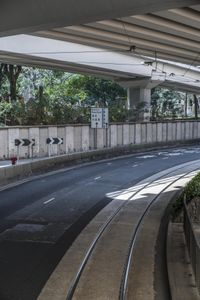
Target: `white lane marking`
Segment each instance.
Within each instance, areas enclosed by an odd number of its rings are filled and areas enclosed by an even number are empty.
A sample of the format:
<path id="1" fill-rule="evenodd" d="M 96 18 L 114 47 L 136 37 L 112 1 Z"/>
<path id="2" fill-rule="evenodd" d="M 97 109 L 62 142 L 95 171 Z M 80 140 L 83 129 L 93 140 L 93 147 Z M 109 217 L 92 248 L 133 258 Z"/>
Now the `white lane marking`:
<path id="1" fill-rule="evenodd" d="M 94 180 L 97 180 L 101 178 L 101 176 L 97 177 L 95 177 Z"/>
<path id="2" fill-rule="evenodd" d="M 180 156 L 184 154 L 180 152 L 176 152 L 174 153 L 168 153 L 168 156 Z"/>
<path id="3" fill-rule="evenodd" d="M 162 151 L 164 152 L 160 152 L 158 153 L 159 157 L 161 155 L 168 155 L 169 152 L 166 152 Z"/>
<path id="4" fill-rule="evenodd" d="M 136 164 L 132 166 L 133 168 L 138 167 L 138 164 Z"/>
<path id="5" fill-rule="evenodd" d="M 153 158 L 157 156 L 155 155 L 143 155 L 145 156 L 135 157 L 138 159 L 142 159 Z"/>
<path id="6" fill-rule="evenodd" d="M 43 203 L 43 204 L 47 204 L 53 201 L 54 200 L 56 199 L 54 198 L 52 198 L 48 200 Z"/>

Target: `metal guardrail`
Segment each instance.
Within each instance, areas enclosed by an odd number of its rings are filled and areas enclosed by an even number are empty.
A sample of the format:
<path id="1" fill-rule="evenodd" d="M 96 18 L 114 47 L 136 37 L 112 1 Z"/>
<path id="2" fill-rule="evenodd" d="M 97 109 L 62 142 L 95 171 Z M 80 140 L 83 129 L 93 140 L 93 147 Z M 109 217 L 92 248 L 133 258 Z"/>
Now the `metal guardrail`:
<path id="1" fill-rule="evenodd" d="M 200 294 L 200 247 L 196 236 L 194 230 L 193 226 L 187 207 L 186 199 L 184 199 L 184 229 L 186 241 L 187 246 L 191 262 L 192 267 L 194 274 L 197 288 Z"/>

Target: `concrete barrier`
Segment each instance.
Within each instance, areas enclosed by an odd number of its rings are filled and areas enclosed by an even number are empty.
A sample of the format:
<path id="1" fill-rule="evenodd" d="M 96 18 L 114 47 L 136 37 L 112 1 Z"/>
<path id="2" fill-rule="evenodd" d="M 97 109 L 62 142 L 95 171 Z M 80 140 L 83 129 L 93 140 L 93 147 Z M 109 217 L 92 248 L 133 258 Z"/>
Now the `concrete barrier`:
<path id="1" fill-rule="evenodd" d="M 14 139 L 35 139 L 35 145 L 33 149 L 33 157 L 37 158 L 48 157 L 49 153 L 53 156 L 71 153 L 82 152 L 97 148 L 98 149 L 102 149 L 106 147 L 110 147 L 134 145 L 144 145 L 153 143 L 178 142 L 184 142 L 200 139 L 200 121 L 173 121 L 168 122 L 156 122 L 134 123 L 123 123 L 111 124 L 108 129 L 91 129 L 89 125 L 46 126 L 32 127 L 12 127 L 0 128 L 0 159 L 8 159 L 13 155 L 17 155 L 18 151 L 20 158 L 26 158 L 31 157 L 32 153 L 31 147 L 25 147 L 21 146 L 18 150 L 14 143 Z M 45 143 L 48 137 L 58 137 L 63 138 L 63 145 L 53 145 L 49 146 Z M 49 152 L 49 147 L 51 148 Z"/>

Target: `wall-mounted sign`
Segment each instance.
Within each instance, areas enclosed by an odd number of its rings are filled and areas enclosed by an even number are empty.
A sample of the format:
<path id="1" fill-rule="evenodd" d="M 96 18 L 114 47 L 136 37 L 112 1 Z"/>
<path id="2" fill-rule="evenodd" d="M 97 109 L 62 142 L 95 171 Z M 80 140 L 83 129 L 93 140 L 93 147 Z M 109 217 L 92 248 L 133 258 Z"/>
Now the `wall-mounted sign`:
<path id="1" fill-rule="evenodd" d="M 108 108 L 91 108 L 91 128 L 107 128 L 108 126 Z"/>
<path id="2" fill-rule="evenodd" d="M 59 145 L 63 144 L 63 138 L 55 137 L 57 138 L 49 137 L 51 138 L 47 138 L 46 143 L 50 145 L 55 145 L 55 144 Z"/>
<path id="3" fill-rule="evenodd" d="M 15 146 L 35 146 L 35 139 L 30 139 L 32 140 L 26 139 L 15 139 Z"/>

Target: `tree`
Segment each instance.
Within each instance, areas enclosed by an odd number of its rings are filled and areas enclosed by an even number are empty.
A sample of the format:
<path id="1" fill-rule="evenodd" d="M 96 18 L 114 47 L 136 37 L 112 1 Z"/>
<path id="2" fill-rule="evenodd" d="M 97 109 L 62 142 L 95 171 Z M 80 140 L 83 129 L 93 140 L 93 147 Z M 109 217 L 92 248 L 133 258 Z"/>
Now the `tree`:
<path id="1" fill-rule="evenodd" d="M 17 81 L 19 76 L 22 71 L 22 67 L 18 65 L 14 66 L 16 65 L 6 64 L 2 64 L 2 70 L 5 75 L 7 78 L 9 82 L 10 88 L 10 92 L 9 94 L 11 101 L 16 101 L 17 97 Z"/>
<path id="2" fill-rule="evenodd" d="M 4 64 L 2 67 L 2 74 L 4 77 L 1 91 L 6 90 L 1 93 L 2 105 L 6 107 L 2 111 L 1 120 L 8 125 L 27 125 L 50 124 L 83 123 L 88 123 L 90 120 L 90 107 L 96 105 L 109 107 L 110 113 L 110 121 L 133 121 L 137 120 L 138 114 L 144 108 L 138 107 L 136 110 L 126 110 L 126 90 L 113 81 L 90 76 L 76 75 L 60 71 L 37 69 L 39 68 L 30 68 L 17 66 L 13 66 Z M 11 104 L 7 107 L 6 102 Z"/>
<path id="3" fill-rule="evenodd" d="M 0 90 L 2 88 L 2 84 L 5 78 L 5 75 L 3 71 L 4 67 L 4 64 L 1 63 L 0 66 Z"/>
<path id="4" fill-rule="evenodd" d="M 195 119 L 198 119 L 198 107 L 199 109 L 198 103 L 198 99 L 196 95 L 196 94 L 193 95 L 194 99 L 194 107 Z"/>
<path id="5" fill-rule="evenodd" d="M 171 90 L 164 88 L 158 87 L 152 90 L 152 103 L 151 101 L 152 109 L 152 120 L 155 120 L 167 118 L 173 118 L 182 117 L 185 115 L 184 106 L 185 99 L 185 95 L 183 92 L 179 92 L 172 90 Z"/>
<path id="6" fill-rule="evenodd" d="M 94 105 L 95 102 L 98 102 L 100 106 L 105 106 L 109 103 L 116 101 L 121 98 L 125 98 L 126 96 L 126 92 L 124 88 L 123 88 L 113 81 L 95 77 L 93 76 L 73 75 L 75 76 L 70 77 L 68 81 L 67 88 L 68 95 L 72 97 L 78 98 L 82 101 L 83 101 L 87 104 Z"/>

